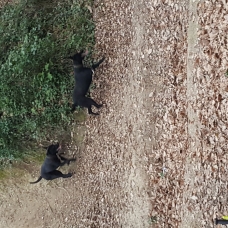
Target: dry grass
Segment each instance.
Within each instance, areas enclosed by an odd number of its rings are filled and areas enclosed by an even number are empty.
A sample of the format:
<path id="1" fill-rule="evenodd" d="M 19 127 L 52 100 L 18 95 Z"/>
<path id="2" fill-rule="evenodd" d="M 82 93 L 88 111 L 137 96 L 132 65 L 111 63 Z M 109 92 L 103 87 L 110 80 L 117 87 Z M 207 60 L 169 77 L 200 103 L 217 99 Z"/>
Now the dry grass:
<path id="1" fill-rule="evenodd" d="M 12 0 L 0 0 L 0 8 L 4 7 L 6 4 L 11 4 L 16 1 Z"/>

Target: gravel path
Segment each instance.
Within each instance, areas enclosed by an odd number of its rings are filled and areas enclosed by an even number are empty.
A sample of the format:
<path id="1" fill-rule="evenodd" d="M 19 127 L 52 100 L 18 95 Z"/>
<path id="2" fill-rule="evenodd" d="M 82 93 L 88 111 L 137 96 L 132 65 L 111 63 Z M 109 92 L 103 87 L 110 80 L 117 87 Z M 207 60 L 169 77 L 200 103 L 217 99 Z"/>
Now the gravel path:
<path id="1" fill-rule="evenodd" d="M 77 163 L 64 168 L 65 172 L 72 169 L 76 173 L 71 179 L 65 180 L 61 179 L 50 182 L 43 181 L 36 185 L 29 185 L 28 180 L 34 179 L 34 169 L 38 171 L 40 167 L 35 167 L 31 170 L 26 166 L 27 173 L 11 172 L 10 181 L 1 183 L 0 227 L 59 227 L 96 228 L 105 227 L 109 228 L 184 227 L 214 227 L 213 219 L 227 214 L 227 132 L 228 85 L 227 80 L 227 41 L 228 5 L 226 0 L 208 1 L 191 1 L 164 0 L 160 1 L 130 0 L 121 1 L 95 0 L 93 13 L 96 24 L 96 40 L 97 60 L 105 55 L 106 59 L 94 75 L 95 86 L 90 95 L 97 101 L 104 104 L 99 116 L 89 116 L 84 125 L 75 128 L 72 134 L 72 144 L 68 149 L 69 155 L 76 154 L 78 158 Z M 84 136 L 84 142 L 80 141 Z"/>

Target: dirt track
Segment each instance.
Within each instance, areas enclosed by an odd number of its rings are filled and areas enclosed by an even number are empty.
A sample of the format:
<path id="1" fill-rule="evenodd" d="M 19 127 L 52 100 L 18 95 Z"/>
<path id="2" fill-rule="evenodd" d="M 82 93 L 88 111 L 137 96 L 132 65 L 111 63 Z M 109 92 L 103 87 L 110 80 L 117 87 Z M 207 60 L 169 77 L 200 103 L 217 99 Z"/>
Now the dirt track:
<path id="1" fill-rule="evenodd" d="M 36 185 L 29 185 L 28 180 L 37 179 L 39 167 L 34 167 L 31 172 L 12 175 L 8 182 L 1 182 L 0 213 L 0 228 L 49 227 L 95 227 L 135 228 L 154 227 L 214 227 L 212 219 L 228 214 L 227 201 L 227 125 L 228 87 L 226 73 L 228 67 L 227 60 L 227 41 L 228 5 L 226 0 L 217 0 L 214 4 L 195 1 L 142 1 L 120 1 L 100 0 L 95 2 L 93 13 L 96 24 L 97 57 L 106 56 L 106 60 L 96 72 L 94 79 L 96 87 L 90 95 L 104 104 L 98 117 L 89 116 L 85 123 L 86 127 L 84 145 L 77 144 L 85 131 L 83 126 L 76 130 L 81 136 L 72 131 L 72 145 L 68 148 L 69 155 L 76 154 L 78 158 L 77 162 L 69 167 L 65 167 L 63 171 L 74 170 L 75 174 L 71 179 L 65 180 L 61 179 L 50 182 L 42 181 Z"/>

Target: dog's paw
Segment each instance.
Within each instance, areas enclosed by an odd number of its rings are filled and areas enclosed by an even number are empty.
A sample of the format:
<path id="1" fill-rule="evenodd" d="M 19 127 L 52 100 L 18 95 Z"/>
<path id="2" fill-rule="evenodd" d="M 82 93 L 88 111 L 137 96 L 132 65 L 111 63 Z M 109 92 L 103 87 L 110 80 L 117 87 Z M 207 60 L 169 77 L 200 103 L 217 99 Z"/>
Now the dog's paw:
<path id="1" fill-rule="evenodd" d="M 93 112 L 90 114 L 95 115 L 99 115 L 99 113 L 93 113 Z"/>
<path id="2" fill-rule="evenodd" d="M 65 175 L 68 177 L 72 177 L 73 175 L 73 173 L 69 173 Z"/>
<path id="3" fill-rule="evenodd" d="M 73 159 L 68 160 L 67 164 L 68 164 L 69 166 L 70 162 L 75 162 L 76 160 L 76 158 L 71 158 Z"/>

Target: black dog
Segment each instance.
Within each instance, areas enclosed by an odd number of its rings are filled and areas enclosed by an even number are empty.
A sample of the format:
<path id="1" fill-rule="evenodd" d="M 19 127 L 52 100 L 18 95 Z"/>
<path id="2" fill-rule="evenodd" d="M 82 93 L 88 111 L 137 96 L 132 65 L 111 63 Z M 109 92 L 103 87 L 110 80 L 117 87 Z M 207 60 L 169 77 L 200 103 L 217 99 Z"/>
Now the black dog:
<path id="1" fill-rule="evenodd" d="M 86 95 L 89 89 L 90 85 L 92 81 L 92 77 L 94 70 L 104 61 L 104 57 L 98 62 L 95 64 L 90 68 L 88 68 L 84 67 L 82 62 L 84 58 L 88 53 L 88 51 L 84 52 L 82 51 L 79 53 L 77 53 L 69 58 L 73 60 L 74 72 L 75 81 L 75 85 L 73 93 L 73 102 L 72 110 L 70 111 L 74 111 L 77 106 L 85 107 L 88 108 L 88 112 L 89 114 L 100 115 L 97 113 L 92 112 L 92 108 L 91 110 L 92 105 L 98 108 L 102 107 L 102 105 L 97 104 L 93 99 L 86 97 Z"/>
<path id="2" fill-rule="evenodd" d="M 45 160 L 41 168 L 41 174 L 37 181 L 29 183 L 33 184 L 37 183 L 43 178 L 47 180 L 52 180 L 60 177 L 67 178 L 72 176 L 72 173 L 64 174 L 56 169 L 60 166 L 62 166 L 67 163 L 69 166 L 69 164 L 71 161 L 75 161 L 77 159 L 67 159 L 58 154 L 57 156 L 57 153 L 61 148 L 62 147 L 58 144 L 54 145 L 49 145 L 51 146 L 47 147 L 47 151 Z"/>

